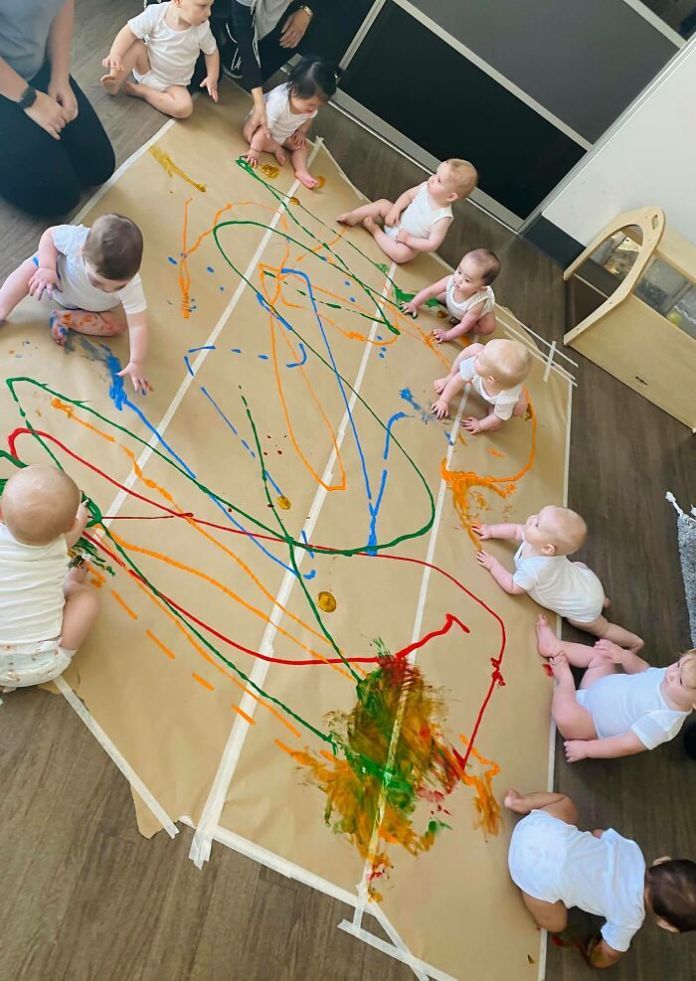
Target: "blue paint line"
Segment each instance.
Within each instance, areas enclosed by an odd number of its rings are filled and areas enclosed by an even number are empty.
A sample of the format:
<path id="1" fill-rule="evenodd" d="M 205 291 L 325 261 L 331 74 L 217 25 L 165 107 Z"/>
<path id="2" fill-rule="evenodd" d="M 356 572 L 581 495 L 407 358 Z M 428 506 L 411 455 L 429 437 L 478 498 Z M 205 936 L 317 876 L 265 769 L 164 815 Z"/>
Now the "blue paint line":
<path id="1" fill-rule="evenodd" d="M 234 348 L 230 349 L 231 353 L 241 354 L 242 352 L 240 348 Z"/>
<path id="2" fill-rule="evenodd" d="M 371 519 L 370 524 L 370 532 L 366 551 L 371 554 L 375 554 L 375 547 L 377 543 L 377 532 L 376 528 L 378 516 L 382 503 L 388 477 L 388 470 L 385 465 L 381 474 L 380 485 L 375 506 L 369 505 Z M 393 414 L 388 421 L 386 427 L 385 445 L 383 452 L 383 457 L 385 464 L 388 459 L 390 449 L 391 433 L 392 429 L 396 422 L 404 418 L 409 418 L 408 414 L 399 410 Z"/>
<path id="3" fill-rule="evenodd" d="M 171 256 L 168 257 L 168 262 L 175 266 L 178 265 L 178 260 Z"/>
<path id="4" fill-rule="evenodd" d="M 214 274 L 214 268 L 211 266 L 207 266 L 206 269 L 207 272 L 212 274 L 213 272 Z"/>
<path id="5" fill-rule="evenodd" d="M 265 354 L 258 354 L 257 357 L 261 360 L 269 360 L 269 356 Z"/>
<path id="6" fill-rule="evenodd" d="M 315 552 L 309 547 L 309 543 L 306 534 L 303 528 L 300 533 L 302 539 L 308 547 L 307 551 L 309 555 L 313 560 L 315 557 Z"/>
<path id="7" fill-rule="evenodd" d="M 302 356 L 302 360 L 298 362 L 291 363 L 287 363 L 286 366 L 288 368 L 292 368 L 302 366 L 306 363 L 307 359 L 307 353 L 304 344 L 300 341 L 298 345 L 301 351 Z"/>

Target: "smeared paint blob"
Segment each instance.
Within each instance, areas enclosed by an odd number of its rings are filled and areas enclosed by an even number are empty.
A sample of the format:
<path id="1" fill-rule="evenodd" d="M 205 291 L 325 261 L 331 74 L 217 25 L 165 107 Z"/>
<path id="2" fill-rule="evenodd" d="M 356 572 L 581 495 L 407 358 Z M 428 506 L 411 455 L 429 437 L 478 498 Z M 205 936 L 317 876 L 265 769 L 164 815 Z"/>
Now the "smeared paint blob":
<path id="1" fill-rule="evenodd" d="M 170 177 L 174 176 L 178 176 L 199 191 L 205 193 L 207 189 L 206 185 L 195 181 L 179 167 L 174 162 L 169 155 L 156 145 L 149 147 L 149 152 L 153 157 L 163 168 Z"/>
<path id="2" fill-rule="evenodd" d="M 278 507 L 284 510 L 289 510 L 291 507 L 291 502 L 286 496 L 282 495 L 277 498 L 277 503 L 276 501 Z"/>
<path id="3" fill-rule="evenodd" d="M 300 203 L 299 199 L 295 196 L 293 196 L 289 199 L 289 203 L 293 205 L 299 205 Z"/>
<path id="4" fill-rule="evenodd" d="M 496 762 L 486 759 L 474 747 L 470 748 L 470 761 L 466 770 L 462 775 L 462 781 L 468 786 L 473 788 L 475 792 L 474 804 L 475 810 L 474 826 L 482 828 L 485 835 L 498 835 L 500 828 L 500 822 L 501 810 L 492 788 L 492 779 L 500 773 L 500 767 Z M 475 773 L 469 772 L 472 767 L 471 756 L 484 768 L 483 772 Z M 461 734 L 460 738 L 465 746 L 469 747 L 469 740 Z"/>
<path id="5" fill-rule="evenodd" d="M 265 177 L 270 180 L 275 179 L 278 175 L 280 171 L 279 167 L 269 164 L 263 164 L 259 169 L 264 176 Z"/>
<path id="6" fill-rule="evenodd" d="M 325 752 L 297 751 L 278 743 L 307 773 L 307 778 L 326 794 L 325 820 L 334 832 L 347 835 L 371 868 L 367 892 L 374 901 L 381 898 L 375 887 L 376 880 L 388 874 L 392 864 L 385 845 L 399 845 L 413 855 L 429 850 L 447 824 L 436 816 L 442 801 L 464 779 L 463 759 L 443 737 L 440 724 L 445 715 L 442 693 L 427 684 L 420 670 L 404 659 L 391 657 L 382 643 L 377 641 L 381 666 L 356 684 L 357 702 L 351 712 L 335 711 L 326 717 L 335 748 L 341 749 L 343 758 Z M 421 829 L 416 828 L 415 811 L 420 803 Z M 373 839 L 374 826 L 378 825 L 377 839 Z M 437 812 L 430 804 L 437 800 Z"/>
<path id="7" fill-rule="evenodd" d="M 328 591 L 321 591 L 318 595 L 317 602 L 317 606 L 324 612 L 330 613 L 335 611 L 337 605 L 336 600 L 332 593 Z"/>
<path id="8" fill-rule="evenodd" d="M 323 176 L 316 176 L 317 185 L 316 183 L 316 189 L 322 189 L 327 182 L 327 178 Z"/>

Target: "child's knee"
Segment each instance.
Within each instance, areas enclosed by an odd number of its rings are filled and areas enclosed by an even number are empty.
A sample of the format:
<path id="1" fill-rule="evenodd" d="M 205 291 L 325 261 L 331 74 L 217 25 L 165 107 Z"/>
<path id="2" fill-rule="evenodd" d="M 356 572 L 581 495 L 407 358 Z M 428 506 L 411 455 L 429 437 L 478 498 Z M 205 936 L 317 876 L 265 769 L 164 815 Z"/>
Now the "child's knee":
<path id="1" fill-rule="evenodd" d="M 177 89 L 174 98 L 174 104 L 170 114 L 175 118 L 180 119 L 184 119 L 190 117 L 193 111 L 193 104 L 191 96 L 186 89 Z"/>
<path id="2" fill-rule="evenodd" d="M 108 314 L 103 316 L 103 336 L 114 337 L 123 334 L 127 328 L 127 323 L 123 317 L 116 315 L 110 315 Z"/>

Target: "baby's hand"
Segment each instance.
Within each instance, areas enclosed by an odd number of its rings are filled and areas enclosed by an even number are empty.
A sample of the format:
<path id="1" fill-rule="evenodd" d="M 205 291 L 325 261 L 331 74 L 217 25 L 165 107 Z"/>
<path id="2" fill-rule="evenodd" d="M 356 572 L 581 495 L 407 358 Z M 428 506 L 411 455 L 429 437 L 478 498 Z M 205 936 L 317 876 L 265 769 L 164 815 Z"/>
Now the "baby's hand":
<path id="1" fill-rule="evenodd" d="M 476 522 L 472 523 L 471 527 L 474 532 L 479 538 L 481 540 L 485 540 L 489 539 L 493 537 L 490 533 L 488 525 Z"/>
<path id="2" fill-rule="evenodd" d="M 217 79 L 212 78 L 211 76 L 207 76 L 200 84 L 200 88 L 205 88 L 208 92 L 212 100 L 217 103 L 218 97 Z"/>
<path id="3" fill-rule="evenodd" d="M 405 229 L 401 228 L 398 232 L 395 238 L 396 242 L 407 245 L 409 244 L 410 235 Z"/>
<path id="4" fill-rule="evenodd" d="M 274 151 L 274 155 L 276 159 L 281 166 L 286 162 L 287 156 L 284 150 L 280 147 Z"/>
<path id="5" fill-rule="evenodd" d="M 305 148 L 307 144 L 306 134 L 298 130 L 293 133 L 286 141 L 286 143 L 291 149 L 296 150 Z"/>
<path id="6" fill-rule="evenodd" d="M 409 314 L 415 318 L 418 312 L 418 308 L 415 304 L 413 300 L 401 304 L 401 308 L 403 312 Z"/>
<path id="7" fill-rule="evenodd" d="M 564 744 L 566 757 L 567 761 L 571 763 L 579 761 L 587 758 L 586 742 L 582 740 L 567 740 Z"/>
<path id="8" fill-rule="evenodd" d="M 260 151 L 250 148 L 247 153 L 243 158 L 252 168 L 256 168 L 258 165 L 260 157 Z"/>
<path id="9" fill-rule="evenodd" d="M 601 639 L 596 642 L 594 646 L 597 651 L 610 659 L 615 664 L 622 665 L 626 654 L 623 648 L 611 641 L 605 639 Z"/>
<path id="10" fill-rule="evenodd" d="M 388 212 L 384 220 L 386 225 L 392 227 L 399 223 L 400 213 L 396 208 L 392 207 Z"/>
<path id="11" fill-rule="evenodd" d="M 143 368 L 141 364 L 134 361 L 130 361 L 123 370 L 117 373 L 118 377 L 122 377 L 125 375 L 129 375 L 135 391 L 144 395 L 153 390 L 149 381 L 143 373 Z"/>
<path id="12" fill-rule="evenodd" d="M 467 417 L 463 422 L 463 426 L 469 433 L 474 434 L 478 434 L 482 431 L 480 421 L 474 417 Z"/>
<path id="13" fill-rule="evenodd" d="M 475 558 L 481 566 L 489 571 L 496 562 L 495 558 L 484 550 L 481 550 L 476 553 Z"/>
<path id="14" fill-rule="evenodd" d="M 29 282 L 29 293 L 39 301 L 45 293 L 51 299 L 54 287 L 59 286 L 59 278 L 56 270 L 43 267 L 39 267 L 34 273 Z"/>
<path id="15" fill-rule="evenodd" d="M 449 407 L 448 403 L 445 399 L 441 398 L 432 403 L 431 410 L 439 420 L 449 416 Z"/>
<path id="16" fill-rule="evenodd" d="M 441 328 L 433 329 L 433 335 L 438 343 L 449 340 L 449 331 Z"/>
<path id="17" fill-rule="evenodd" d="M 102 61 L 102 66 L 110 70 L 111 73 L 120 72 L 124 71 L 123 61 L 120 56 L 109 53 Z"/>

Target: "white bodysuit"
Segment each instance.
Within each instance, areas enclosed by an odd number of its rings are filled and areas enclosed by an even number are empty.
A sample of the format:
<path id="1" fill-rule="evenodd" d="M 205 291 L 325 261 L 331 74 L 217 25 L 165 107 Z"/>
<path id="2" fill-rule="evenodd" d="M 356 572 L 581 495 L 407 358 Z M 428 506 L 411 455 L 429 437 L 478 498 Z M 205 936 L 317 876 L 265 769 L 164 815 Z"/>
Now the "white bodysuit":
<path id="1" fill-rule="evenodd" d="M 171 2 L 163 2 L 147 6 L 143 12 L 128 21 L 128 26 L 135 36 L 146 43 L 150 70 L 144 74 L 133 71 L 136 80 L 158 91 L 163 91 L 172 86 L 186 87 L 190 82 L 200 51 L 210 56 L 218 49 L 208 21 L 178 32 L 167 24 L 165 18 Z"/>
<path id="2" fill-rule="evenodd" d="M 509 420 L 522 392 L 522 384 L 505 389 L 494 395 L 488 393 L 484 386 L 482 377 L 476 372 L 474 365 L 474 356 L 462 360 L 459 365 L 460 376 L 465 382 L 470 383 L 479 396 L 493 407 L 494 415 L 503 421 Z"/>
<path id="3" fill-rule="evenodd" d="M 447 283 L 445 301 L 449 315 L 461 321 L 468 312 L 483 301 L 479 316 L 482 317 L 493 310 L 495 306 L 495 297 L 491 286 L 485 286 L 470 297 L 460 302 L 454 298 L 454 276 L 450 276 Z"/>
<path id="4" fill-rule="evenodd" d="M 394 226 L 384 226 L 384 232 L 391 238 L 395 238 L 399 231 L 403 229 L 412 236 L 419 238 L 428 238 L 435 224 L 444 219 L 453 220 L 453 214 L 451 206 L 439 207 L 433 205 L 428 190 L 427 182 L 423 182 L 419 187 L 417 194 L 401 215 L 399 223 Z"/>
<path id="5" fill-rule="evenodd" d="M 292 112 L 290 105 L 290 82 L 275 87 L 265 95 L 267 121 L 273 140 L 282 145 L 300 126 L 316 117 L 318 110 L 299 114 Z"/>
<path id="6" fill-rule="evenodd" d="M 515 568 L 512 581 L 522 588 L 541 606 L 569 619 L 583 623 L 591 623 L 602 614 L 604 600 L 604 590 L 600 580 L 592 571 L 582 564 L 570 561 L 567 556 L 555 556 L 523 555 L 524 541 L 514 556 Z"/>

